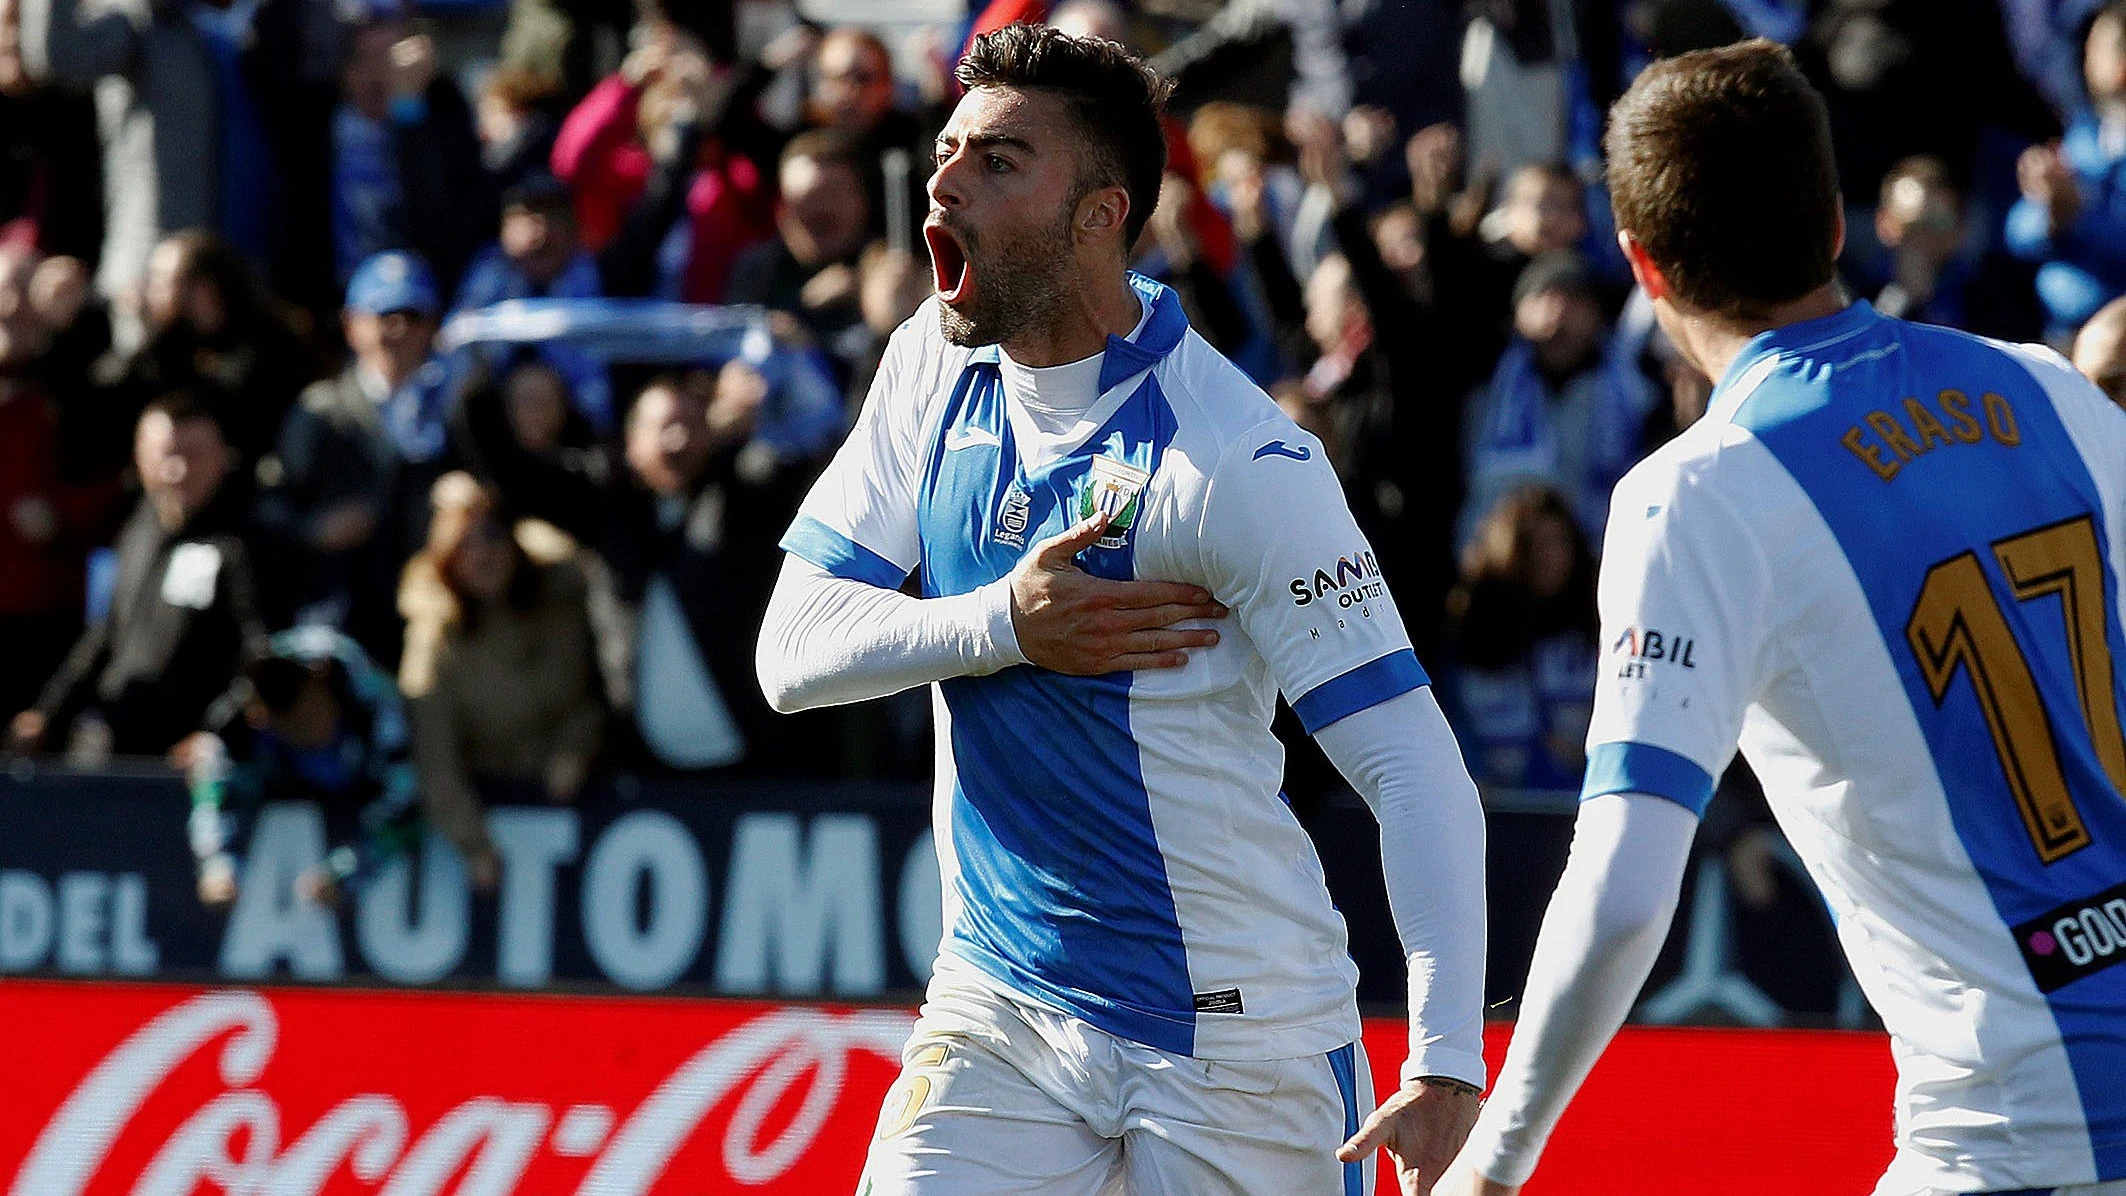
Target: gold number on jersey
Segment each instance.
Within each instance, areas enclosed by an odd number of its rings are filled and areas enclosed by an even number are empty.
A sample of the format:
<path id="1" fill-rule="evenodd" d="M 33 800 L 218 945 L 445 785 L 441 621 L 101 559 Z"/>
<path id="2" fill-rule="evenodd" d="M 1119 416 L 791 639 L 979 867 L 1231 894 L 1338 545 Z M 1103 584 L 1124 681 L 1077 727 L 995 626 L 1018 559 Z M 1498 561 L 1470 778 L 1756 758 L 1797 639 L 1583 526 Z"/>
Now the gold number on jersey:
<path id="1" fill-rule="evenodd" d="M 1977 554 L 1967 551 L 1930 568 L 1905 630 L 1935 704 L 1943 703 L 1958 668 L 1967 671 L 2007 781 L 2037 854 L 2048 865 L 2088 845 L 2091 838 L 2067 784 L 2054 735 L 2032 671 L 1991 589 Z M 1997 541 L 1991 548 L 2019 603 L 2053 595 L 2060 599 L 2082 720 L 2115 792 L 2126 793 L 2126 740 L 2114 697 L 2114 669 L 2107 637 L 2103 558 L 2093 520 L 2087 515 Z"/>

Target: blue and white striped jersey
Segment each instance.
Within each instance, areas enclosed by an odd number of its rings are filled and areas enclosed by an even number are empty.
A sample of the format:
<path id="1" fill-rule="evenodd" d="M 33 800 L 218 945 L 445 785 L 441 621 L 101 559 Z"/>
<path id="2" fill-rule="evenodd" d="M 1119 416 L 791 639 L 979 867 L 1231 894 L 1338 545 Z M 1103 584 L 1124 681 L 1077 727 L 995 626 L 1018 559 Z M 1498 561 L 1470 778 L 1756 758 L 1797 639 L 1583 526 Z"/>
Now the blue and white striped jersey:
<path id="1" fill-rule="evenodd" d="M 1899 1070 L 1897 1154 L 1884 1191 L 2036 1189 L 2126 1177 L 2126 967 L 2126 855 L 2126 736 L 2121 729 L 2122 580 L 2126 580 L 2126 417 L 2055 355 L 1883 317 L 1860 302 L 1835 315 L 1769 331 L 1751 341 L 1718 385 L 1707 417 L 1628 474 L 1613 497 L 1601 582 L 1603 653 L 1584 794 L 1643 791 L 1701 810 L 1739 741 L 1785 831 L 1827 897 L 1854 972 L 1891 1033 Z"/>
<path id="2" fill-rule="evenodd" d="M 928 304 L 894 335 L 863 417 L 802 508 L 782 546 L 835 575 L 896 589 L 913 573 L 925 596 L 961 595 L 1006 576 L 1032 547 L 1101 507 L 1112 513 L 1111 533 L 1078 560 L 1098 576 L 1199 583 L 1232 609 L 1219 642 L 1177 669 L 1083 678 L 1026 666 L 940 683 L 936 832 L 945 881 L 945 962 L 1119 1036 L 1184 1055 L 1229 1060 L 1287 1058 L 1333 1050 L 1358 1036 L 1354 965 L 1310 842 L 1279 794 L 1283 753 L 1268 728 L 1280 688 L 1310 731 L 1426 684 L 1373 553 L 1354 523 L 1323 449 L 1191 330 L 1172 291 L 1132 275 L 1150 313 L 1133 340 L 1108 338 L 1095 403 L 1065 437 L 1042 435 L 1003 386 L 996 348 L 959 349 L 944 341 Z"/>

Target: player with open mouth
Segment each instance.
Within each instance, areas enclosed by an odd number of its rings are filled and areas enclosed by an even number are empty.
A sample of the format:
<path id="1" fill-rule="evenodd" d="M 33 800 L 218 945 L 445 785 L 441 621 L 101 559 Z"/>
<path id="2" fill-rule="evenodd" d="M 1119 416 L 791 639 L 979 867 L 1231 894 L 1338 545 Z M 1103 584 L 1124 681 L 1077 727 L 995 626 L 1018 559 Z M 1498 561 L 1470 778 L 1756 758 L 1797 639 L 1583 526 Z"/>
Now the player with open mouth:
<path id="1" fill-rule="evenodd" d="M 779 710 L 828 705 L 934 683 L 940 751 L 934 810 L 948 927 L 923 1011 L 868 1154 L 866 1196 L 1363 1193 L 1379 1147 L 1395 1155 L 1411 1196 L 1427 1191 L 1472 1124 L 1482 1082 L 1483 819 L 1474 788 L 1385 584 L 1341 602 L 1293 603 L 1293 582 L 1371 555 L 1324 450 L 1191 329 L 1174 292 L 1125 268 L 1159 195 L 1165 159 L 1159 78 L 1115 44 L 1021 24 L 978 38 L 957 69 L 966 93 L 938 139 L 925 234 L 938 295 L 893 335 L 858 426 L 799 512 L 759 645 L 761 680 Z M 1385 874 L 1410 968 L 1411 1047 L 1397 1091 L 1374 1112 L 1346 936 L 1308 837 L 1279 796 L 1283 755 L 1269 728 L 1279 690 L 1381 819 Z"/>

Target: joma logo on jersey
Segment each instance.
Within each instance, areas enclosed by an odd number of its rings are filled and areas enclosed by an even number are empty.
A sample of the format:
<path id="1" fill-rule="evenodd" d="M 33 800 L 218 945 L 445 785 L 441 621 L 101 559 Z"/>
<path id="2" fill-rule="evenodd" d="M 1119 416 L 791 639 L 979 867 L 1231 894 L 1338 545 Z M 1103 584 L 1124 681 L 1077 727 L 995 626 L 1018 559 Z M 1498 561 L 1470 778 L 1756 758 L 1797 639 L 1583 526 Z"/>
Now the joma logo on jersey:
<path id="1" fill-rule="evenodd" d="M 1617 675 L 1619 680 L 1638 680 L 1646 678 L 1648 665 L 1652 663 L 1671 663 L 1687 669 L 1695 667 L 1693 656 L 1695 640 L 1687 637 L 1668 635 L 1654 628 L 1642 629 L 1627 627 L 1612 644 L 1610 655 L 1625 657 Z"/>
<path id="2" fill-rule="evenodd" d="M 2038 989 L 2045 994 L 2126 960 L 2126 883 L 2057 908 L 2014 927 L 2012 931 Z"/>
<path id="3" fill-rule="evenodd" d="M 1352 556 L 1339 557 L 1332 569 L 1317 569 L 1310 578 L 1294 578 L 1287 584 L 1296 606 L 1308 606 L 1334 593 L 1339 606 L 1347 608 L 1383 596 L 1384 587 L 1376 557 L 1372 551 L 1366 550 Z"/>

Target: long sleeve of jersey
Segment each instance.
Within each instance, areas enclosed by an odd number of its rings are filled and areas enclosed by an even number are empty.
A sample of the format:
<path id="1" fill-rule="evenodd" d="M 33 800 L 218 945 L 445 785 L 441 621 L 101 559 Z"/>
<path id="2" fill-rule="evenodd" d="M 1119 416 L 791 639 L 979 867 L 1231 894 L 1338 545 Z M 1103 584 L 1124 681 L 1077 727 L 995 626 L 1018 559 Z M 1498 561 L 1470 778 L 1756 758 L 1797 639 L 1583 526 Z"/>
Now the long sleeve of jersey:
<path id="1" fill-rule="evenodd" d="M 1525 1184 L 1564 1109 L 1628 1014 L 1655 961 L 1669 928 L 1698 819 L 1692 811 L 1670 800 L 1637 793 L 1613 793 L 1589 799 L 1580 808 L 1570 858 L 1543 920 L 1514 1036 L 1496 1086 L 1463 1150 L 1477 1171 L 1500 1183 Z"/>
<path id="2" fill-rule="evenodd" d="M 1319 729 L 1315 737 L 1335 766 L 1370 805 L 1379 823 L 1382 863 L 1388 898 L 1408 967 L 1411 1051 L 1401 1071 L 1405 1080 L 1428 1075 L 1446 1076 L 1483 1087 L 1486 1075 L 1481 1036 L 1485 959 L 1485 828 L 1478 796 L 1454 737 L 1429 685 L 1357 712 Z"/>
<path id="3" fill-rule="evenodd" d="M 921 600 L 868 582 L 837 577 L 795 553 L 787 555 L 768 607 L 756 652 L 756 670 L 771 707 L 785 713 L 876 698 L 949 677 L 983 675 L 1023 662 L 1012 621 L 1008 578 L 957 596 Z"/>

